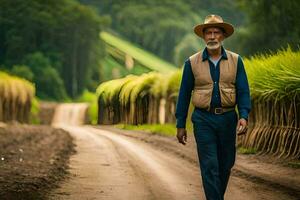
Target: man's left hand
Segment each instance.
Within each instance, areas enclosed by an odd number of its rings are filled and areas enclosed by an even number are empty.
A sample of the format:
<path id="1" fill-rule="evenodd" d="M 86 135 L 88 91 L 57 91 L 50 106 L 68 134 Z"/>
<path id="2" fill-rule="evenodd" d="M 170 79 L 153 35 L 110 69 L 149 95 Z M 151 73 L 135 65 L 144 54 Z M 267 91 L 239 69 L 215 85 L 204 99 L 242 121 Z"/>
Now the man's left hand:
<path id="1" fill-rule="evenodd" d="M 246 134 L 248 127 L 248 123 L 246 119 L 242 118 L 240 119 L 239 120 L 237 124 L 236 131 L 236 132 L 239 136 L 240 135 Z"/>

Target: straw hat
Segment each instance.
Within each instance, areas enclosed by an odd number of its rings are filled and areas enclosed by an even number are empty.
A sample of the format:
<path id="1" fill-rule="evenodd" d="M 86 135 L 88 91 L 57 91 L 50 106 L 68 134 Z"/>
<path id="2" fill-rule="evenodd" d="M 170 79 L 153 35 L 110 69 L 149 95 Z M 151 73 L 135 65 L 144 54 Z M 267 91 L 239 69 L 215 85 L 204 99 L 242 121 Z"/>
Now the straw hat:
<path id="1" fill-rule="evenodd" d="M 234 26 L 229 23 L 224 22 L 222 18 L 220 16 L 216 15 L 207 15 L 205 19 L 203 24 L 199 24 L 194 27 L 194 31 L 199 37 L 204 38 L 203 34 L 203 30 L 206 28 L 211 27 L 218 27 L 222 28 L 225 32 L 224 34 L 226 38 L 232 35 L 234 31 Z"/>

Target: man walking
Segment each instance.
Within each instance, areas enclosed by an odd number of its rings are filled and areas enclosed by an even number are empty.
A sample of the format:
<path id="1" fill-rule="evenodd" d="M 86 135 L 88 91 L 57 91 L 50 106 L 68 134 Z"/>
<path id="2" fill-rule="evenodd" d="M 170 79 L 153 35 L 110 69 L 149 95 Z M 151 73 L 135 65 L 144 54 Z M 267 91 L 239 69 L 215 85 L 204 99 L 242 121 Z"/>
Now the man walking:
<path id="1" fill-rule="evenodd" d="M 233 34 L 234 30 L 233 26 L 229 23 L 225 23 L 221 17 L 216 15 L 208 15 L 205 19 L 204 23 L 194 27 L 194 32 L 205 41 L 206 48 L 189 57 L 186 61 L 184 67 L 176 109 L 177 126 L 177 136 L 179 143 L 185 144 L 187 141 L 187 135 L 185 127 L 188 110 L 191 97 L 195 108 L 192 114 L 192 119 L 200 166 L 203 185 L 207 200 L 223 200 L 231 170 L 235 162 L 236 146 L 236 134 L 244 134 L 247 130 L 247 125 L 248 115 L 251 109 L 251 105 L 249 87 L 247 78 L 242 59 L 239 55 L 225 49 L 222 44 L 223 40 Z M 238 114 L 234 111 L 237 104 Z"/>

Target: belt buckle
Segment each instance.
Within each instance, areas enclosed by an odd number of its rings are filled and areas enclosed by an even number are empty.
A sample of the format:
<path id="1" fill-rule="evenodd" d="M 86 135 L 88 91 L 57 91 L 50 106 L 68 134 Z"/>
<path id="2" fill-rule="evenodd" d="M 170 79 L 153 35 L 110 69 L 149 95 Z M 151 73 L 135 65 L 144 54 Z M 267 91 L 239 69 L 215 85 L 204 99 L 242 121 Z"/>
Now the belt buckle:
<path id="1" fill-rule="evenodd" d="M 214 111 L 215 114 L 222 114 L 223 112 L 222 108 L 215 108 Z"/>

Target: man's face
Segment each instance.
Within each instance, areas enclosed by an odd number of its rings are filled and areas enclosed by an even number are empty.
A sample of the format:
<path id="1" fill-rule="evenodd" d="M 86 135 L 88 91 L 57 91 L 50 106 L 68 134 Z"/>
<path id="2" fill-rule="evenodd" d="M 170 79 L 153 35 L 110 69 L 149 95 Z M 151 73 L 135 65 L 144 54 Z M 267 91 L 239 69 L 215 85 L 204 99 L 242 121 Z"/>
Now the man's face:
<path id="1" fill-rule="evenodd" d="M 206 45 L 207 48 L 211 50 L 214 50 L 219 49 L 222 44 L 223 39 L 224 41 L 224 36 L 223 32 L 220 28 L 216 27 L 209 27 L 204 30 L 204 38 Z"/>

